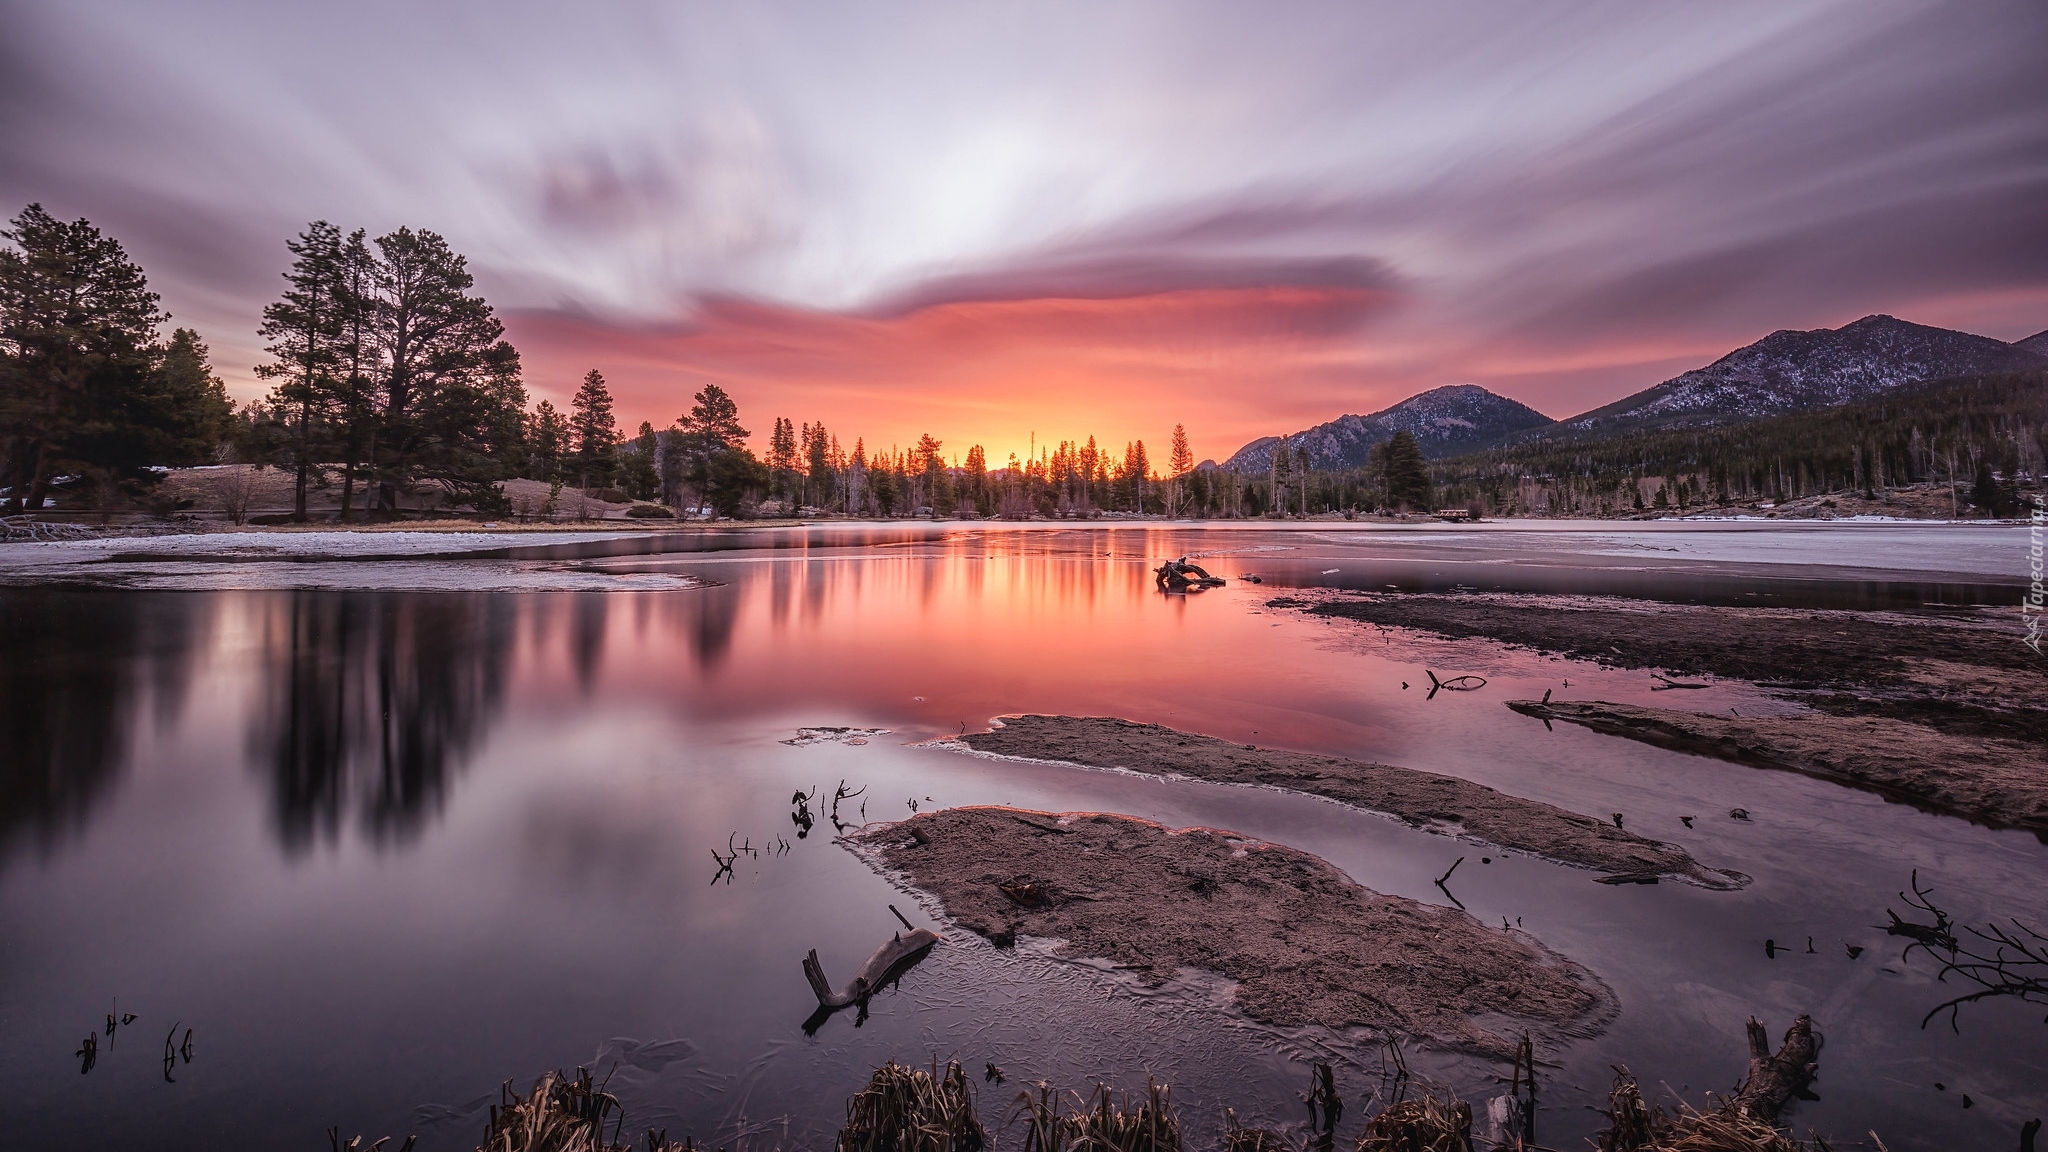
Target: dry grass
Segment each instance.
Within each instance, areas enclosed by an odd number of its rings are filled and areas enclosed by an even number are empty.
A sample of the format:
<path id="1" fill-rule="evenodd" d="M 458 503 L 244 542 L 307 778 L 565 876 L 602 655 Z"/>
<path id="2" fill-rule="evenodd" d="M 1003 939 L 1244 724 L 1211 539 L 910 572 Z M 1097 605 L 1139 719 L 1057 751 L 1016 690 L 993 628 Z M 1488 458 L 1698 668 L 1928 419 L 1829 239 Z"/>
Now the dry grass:
<path id="1" fill-rule="evenodd" d="M 1426 1094 L 1423 1098 L 1394 1104 L 1371 1119 L 1356 1143 L 1357 1152 L 1474 1152 L 1471 1136 L 1473 1117 L 1471 1105 L 1457 1100 L 1440 1101 Z"/>
<path id="2" fill-rule="evenodd" d="M 1705 1114 L 1683 1103 L 1675 1114 L 1645 1101 L 1635 1077 L 1625 1068 L 1617 1068 L 1617 1079 L 1609 1097 L 1609 1127 L 1594 1138 L 1597 1152 L 1830 1152 L 1830 1146 L 1818 1136 L 1803 1142 L 1780 1130 L 1741 1112 L 1731 1100 Z"/>
<path id="3" fill-rule="evenodd" d="M 1100 1083 L 1086 1100 L 1074 1092 L 1059 1092 L 1042 1082 L 1018 1094 L 1011 1117 L 1025 1119 L 1025 1152 L 1181 1152 L 1184 1140 L 1180 1121 L 1171 1104 L 1169 1087 L 1148 1078 L 1146 1091 L 1142 1095 L 1115 1091 Z M 1063 1112 L 1062 1104 L 1072 1105 Z"/>
<path id="4" fill-rule="evenodd" d="M 835 1141 L 838 1152 L 980 1152 L 988 1143 L 987 1133 L 976 1113 L 972 1092 L 958 1061 L 950 1062 L 942 1074 L 934 1061 L 929 1071 L 889 1062 L 875 1071 L 867 1086 L 848 1100 L 846 1124 Z"/>

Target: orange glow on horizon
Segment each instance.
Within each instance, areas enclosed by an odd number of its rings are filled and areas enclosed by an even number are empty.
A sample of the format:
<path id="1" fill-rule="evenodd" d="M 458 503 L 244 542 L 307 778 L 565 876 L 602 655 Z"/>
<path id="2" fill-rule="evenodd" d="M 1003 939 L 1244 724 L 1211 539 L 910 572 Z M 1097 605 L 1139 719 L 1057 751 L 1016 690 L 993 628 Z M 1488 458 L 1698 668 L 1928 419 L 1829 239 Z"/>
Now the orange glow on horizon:
<path id="1" fill-rule="evenodd" d="M 1321 404 L 1286 404 L 1288 385 L 1360 370 L 1341 350 L 1356 343 L 1360 325 L 1395 301 L 1385 291 L 1281 286 L 1181 291 L 1112 299 L 1043 298 L 942 304 L 890 318 L 824 313 L 743 300 L 709 300 L 687 327 L 626 329 L 557 314 L 516 314 L 506 319 L 526 359 L 529 386 L 559 404 L 591 365 L 605 373 L 627 432 L 644 419 L 662 428 L 686 410 L 703 383 L 717 382 L 735 397 L 758 450 L 774 417 L 823 422 L 849 452 L 859 436 L 871 451 L 911 445 L 926 431 L 943 442 L 949 458 L 981 444 L 992 468 L 1068 439 L 1095 438 L 1119 454 L 1127 441 L 1143 440 L 1154 466 L 1164 468 L 1174 424 L 1185 424 L 1198 458 L 1224 458 L 1248 439 L 1320 421 Z M 1361 412 L 1401 398 L 1398 388 L 1351 388 Z"/>

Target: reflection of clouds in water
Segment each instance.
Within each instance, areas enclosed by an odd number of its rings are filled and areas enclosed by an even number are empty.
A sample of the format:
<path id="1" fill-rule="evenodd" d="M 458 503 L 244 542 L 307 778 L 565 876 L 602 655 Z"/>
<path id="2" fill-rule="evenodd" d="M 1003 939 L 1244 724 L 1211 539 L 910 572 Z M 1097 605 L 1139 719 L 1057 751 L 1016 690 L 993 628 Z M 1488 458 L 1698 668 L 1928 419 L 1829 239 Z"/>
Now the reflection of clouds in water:
<path id="1" fill-rule="evenodd" d="M 1002 1125 L 1010 1099 L 1022 1085 L 1041 1079 L 1085 1094 L 1096 1082 L 1141 1090 L 1148 1075 L 1172 1086 L 1178 1100 L 1201 1100 L 1215 1107 L 1181 1110 L 1191 1147 L 1221 1144 L 1223 1105 L 1234 1107 L 1245 1124 L 1299 1130 L 1295 1095 L 1307 1080 L 1307 1059 L 1331 1061 L 1347 1097 L 1367 1096 L 1381 1080 L 1380 1050 L 1369 1036 L 1275 1029 L 1245 1020 L 1229 1009 L 1230 985 L 1188 970 L 1181 981 L 1150 989 L 1119 974 L 1052 958 L 1049 942 L 1027 941 L 1006 952 L 957 929 L 921 964 L 876 998 L 863 1026 L 850 1011 L 830 1020 L 813 1039 L 769 1039 L 756 1054 L 709 1052 L 647 1068 L 630 1062 L 616 1039 L 599 1050 L 600 1061 L 623 1060 L 612 1082 L 638 1126 L 666 1127 L 740 1150 L 828 1145 L 844 1114 L 844 1102 L 884 1060 L 915 1065 L 959 1059 L 977 1088 L 980 1117 L 994 1131 Z M 1413 1051 L 1406 1057 L 1417 1076 L 1449 1083 L 1474 1082 L 1484 1074 L 1475 1059 Z M 983 1084 L 980 1073 L 985 1062 L 1005 1069 L 1006 1085 Z"/>
<path id="2" fill-rule="evenodd" d="M 621 804 L 618 795 L 560 787 L 540 791 L 529 798 L 521 823 L 517 867 L 528 873 L 534 883 L 554 891 L 603 893 L 608 900 L 623 892 L 643 892 L 654 895 L 672 891 L 680 883 L 702 884 L 700 873 L 710 872 L 701 843 L 684 837 L 665 801 Z"/>

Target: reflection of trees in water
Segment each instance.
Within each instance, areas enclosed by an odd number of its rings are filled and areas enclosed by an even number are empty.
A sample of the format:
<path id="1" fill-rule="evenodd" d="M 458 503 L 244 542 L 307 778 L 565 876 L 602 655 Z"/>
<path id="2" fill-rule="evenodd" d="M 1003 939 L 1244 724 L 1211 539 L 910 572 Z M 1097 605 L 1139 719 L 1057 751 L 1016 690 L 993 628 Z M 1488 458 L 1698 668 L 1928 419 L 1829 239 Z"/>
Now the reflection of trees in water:
<path id="1" fill-rule="evenodd" d="M 602 654 L 610 598 L 603 592 L 576 594 L 571 619 L 571 652 L 579 687 L 587 694 L 591 689 Z"/>
<path id="2" fill-rule="evenodd" d="M 317 839 L 335 840 L 344 819 L 353 814 L 373 841 L 406 839 L 442 807 L 449 776 L 486 730 L 500 707 L 514 632 L 514 600 L 507 596 L 304 592 L 280 596 L 264 641 L 269 700 L 255 723 L 251 749 L 269 767 L 278 833 L 288 851 L 302 851 Z"/>
<path id="3" fill-rule="evenodd" d="M 740 590 L 731 584 L 697 590 L 670 598 L 671 619 L 686 635 L 692 655 L 701 669 L 709 672 L 720 664 L 730 649 L 738 616 Z"/>
<path id="4" fill-rule="evenodd" d="M 23 589 L 0 592 L 0 636 L 5 638 L 4 658 L 0 658 L 0 848 L 30 830 L 46 849 L 77 828 L 120 772 L 141 693 L 148 689 L 155 697 L 157 720 L 167 726 L 175 724 L 182 707 L 195 626 L 209 617 L 209 600 L 181 595 L 88 590 Z"/>

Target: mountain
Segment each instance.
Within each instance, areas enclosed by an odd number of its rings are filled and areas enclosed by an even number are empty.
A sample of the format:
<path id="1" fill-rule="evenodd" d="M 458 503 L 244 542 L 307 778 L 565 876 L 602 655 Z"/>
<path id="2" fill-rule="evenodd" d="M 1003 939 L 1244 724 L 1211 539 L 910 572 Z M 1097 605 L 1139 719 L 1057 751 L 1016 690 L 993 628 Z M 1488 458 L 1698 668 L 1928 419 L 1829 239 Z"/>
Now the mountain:
<path id="1" fill-rule="evenodd" d="M 1779 330 L 1716 361 L 1608 405 L 1562 421 L 1560 429 L 1602 435 L 1646 428 L 1712 426 L 1739 420 L 1807 411 L 1867 399 L 1902 385 L 1928 380 L 2026 370 L 2048 366 L 2048 354 L 1985 337 L 1873 315 L 1835 329 Z"/>
<path id="2" fill-rule="evenodd" d="M 2029 337 L 2013 342 L 2012 347 L 2018 348 L 2036 353 L 2048 357 L 2048 329 Z"/>
<path id="3" fill-rule="evenodd" d="M 1369 416 L 1347 415 L 1284 438 L 1291 447 L 1307 447 L 1312 467 L 1319 470 L 1363 467 L 1372 446 L 1386 441 L 1398 430 L 1413 433 L 1427 458 L 1445 457 L 1482 448 L 1512 433 L 1554 423 L 1548 416 L 1475 385 L 1445 385 L 1419 394 Z M 1265 437 L 1246 444 L 1222 466 L 1244 473 L 1262 473 L 1268 470 L 1273 449 L 1283 438 Z"/>

